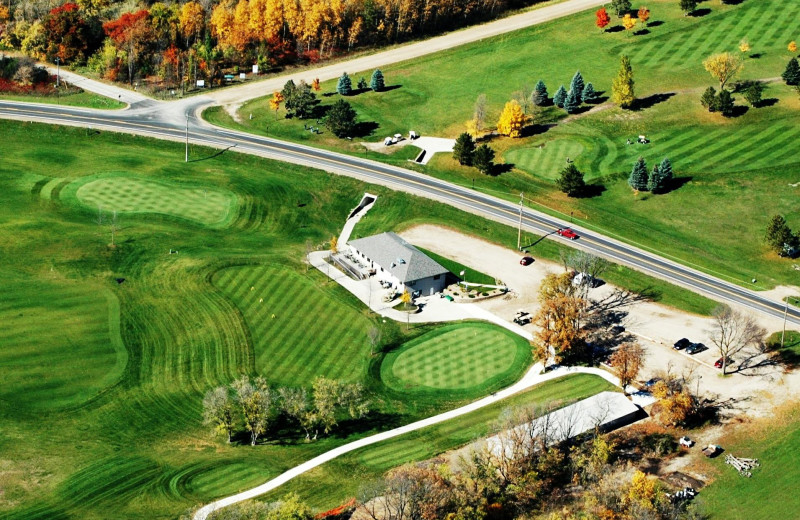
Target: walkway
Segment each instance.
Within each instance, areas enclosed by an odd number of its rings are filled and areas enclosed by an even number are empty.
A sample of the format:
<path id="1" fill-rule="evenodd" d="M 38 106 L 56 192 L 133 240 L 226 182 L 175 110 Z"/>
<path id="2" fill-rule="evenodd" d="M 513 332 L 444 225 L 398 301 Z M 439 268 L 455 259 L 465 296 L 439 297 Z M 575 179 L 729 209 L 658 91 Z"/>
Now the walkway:
<path id="1" fill-rule="evenodd" d="M 84 77 L 63 68 L 58 69 L 49 64 L 45 64 L 51 74 L 59 73 L 61 80 L 86 91 L 91 92 L 132 105 L 137 103 L 148 102 L 157 103 L 148 97 L 139 93 L 117 85 L 108 84 L 95 80 Z"/>
<path id="2" fill-rule="evenodd" d="M 542 374 L 542 364 L 535 364 L 519 382 L 507 388 L 469 404 L 419 421 L 349 443 L 317 456 L 287 471 L 275 478 L 255 488 L 218 500 L 203 507 L 194 514 L 193 520 L 206 520 L 211 513 L 228 506 L 260 496 L 273 490 L 308 471 L 349 452 L 411 432 L 456 418 L 500 401 L 543 382 L 573 374 L 589 374 L 601 377 L 612 384 L 619 386 L 619 379 L 601 369 L 577 367 L 569 368 L 564 367 Z"/>

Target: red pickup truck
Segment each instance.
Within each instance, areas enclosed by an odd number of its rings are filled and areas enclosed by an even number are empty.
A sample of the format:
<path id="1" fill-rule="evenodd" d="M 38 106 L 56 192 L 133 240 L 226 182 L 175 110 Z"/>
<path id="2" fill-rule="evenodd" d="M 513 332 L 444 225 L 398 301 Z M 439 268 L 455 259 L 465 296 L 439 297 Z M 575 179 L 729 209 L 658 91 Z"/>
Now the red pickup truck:
<path id="1" fill-rule="evenodd" d="M 575 240 L 579 237 L 574 231 L 569 228 L 558 228 L 557 233 L 561 236 L 562 236 L 571 240 Z"/>

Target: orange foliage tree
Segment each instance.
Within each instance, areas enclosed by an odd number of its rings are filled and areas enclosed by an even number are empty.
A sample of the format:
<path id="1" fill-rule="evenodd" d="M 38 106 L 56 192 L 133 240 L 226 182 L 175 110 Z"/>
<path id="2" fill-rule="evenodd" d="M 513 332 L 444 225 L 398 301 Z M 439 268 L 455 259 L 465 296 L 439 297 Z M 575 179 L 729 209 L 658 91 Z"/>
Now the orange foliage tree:
<path id="1" fill-rule="evenodd" d="M 284 100 L 283 94 L 279 91 L 275 91 L 272 98 L 270 100 L 270 108 L 275 111 L 276 119 L 277 121 L 277 113 L 280 107 L 280 105 Z"/>
<path id="2" fill-rule="evenodd" d="M 596 11 L 596 26 L 602 30 L 606 28 L 610 22 L 610 17 L 606 11 L 605 7 L 602 7 Z"/>
<path id="3" fill-rule="evenodd" d="M 650 17 L 650 11 L 647 7 L 641 6 L 643 7 L 640 7 L 637 13 L 638 18 L 641 22 L 642 24 L 646 24 Z"/>

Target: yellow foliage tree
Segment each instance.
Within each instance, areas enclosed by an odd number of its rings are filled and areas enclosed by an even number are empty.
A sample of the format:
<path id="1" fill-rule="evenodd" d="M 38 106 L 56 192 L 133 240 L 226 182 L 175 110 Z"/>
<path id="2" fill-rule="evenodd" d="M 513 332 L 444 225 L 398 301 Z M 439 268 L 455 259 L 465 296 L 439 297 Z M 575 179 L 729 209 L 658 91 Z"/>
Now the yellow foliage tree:
<path id="1" fill-rule="evenodd" d="M 656 512 L 658 504 L 664 499 L 663 493 L 658 487 L 656 480 L 648 478 L 646 474 L 638 470 L 634 473 L 626 498 L 626 504 L 628 509 Z"/>
<path id="2" fill-rule="evenodd" d="M 636 19 L 635 19 L 629 14 L 625 14 L 622 20 L 622 23 L 626 31 L 627 30 L 631 30 L 637 24 Z"/>
<path id="3" fill-rule="evenodd" d="M 527 122 L 527 117 L 523 112 L 522 108 L 516 100 L 512 100 L 506 103 L 497 125 L 498 131 L 502 134 L 514 138 L 520 137 L 523 128 Z"/>
<path id="4" fill-rule="evenodd" d="M 653 386 L 652 393 L 655 398 L 659 400 L 656 415 L 661 423 L 667 425 L 676 425 L 682 423 L 688 418 L 692 411 L 694 406 L 694 401 L 687 388 L 685 387 L 676 390 L 663 381 L 659 381 Z"/>
<path id="5" fill-rule="evenodd" d="M 722 90 L 727 82 L 743 69 L 742 55 L 726 52 L 709 56 L 703 63 L 704 68 L 715 78 L 720 82 L 719 89 Z"/>
<path id="6" fill-rule="evenodd" d="M 402 303 L 407 305 L 411 304 L 412 300 L 412 297 L 409 291 L 406 288 L 402 294 L 400 298 L 400 299 Z"/>
<path id="7" fill-rule="evenodd" d="M 795 41 L 791 41 L 788 45 L 787 48 L 789 52 L 793 54 L 797 53 L 798 49 L 797 43 Z"/>
<path id="8" fill-rule="evenodd" d="M 211 15 L 209 24 L 213 35 L 219 41 L 222 46 L 227 47 L 231 46 L 230 40 L 232 35 L 234 23 L 234 11 L 227 6 L 224 1 L 214 6 Z"/>
<path id="9" fill-rule="evenodd" d="M 284 98 L 283 94 L 279 91 L 275 91 L 272 98 L 270 100 L 270 108 L 275 111 L 276 115 L 277 120 L 277 113 L 280 107 L 281 102 L 283 102 Z"/>
<path id="10" fill-rule="evenodd" d="M 312 82 L 311 85 L 314 91 L 318 91 L 317 92 L 321 90 L 320 82 L 319 78 L 315 78 Z"/>
<path id="11" fill-rule="evenodd" d="M 330 244 L 330 249 L 331 253 L 335 253 L 334 254 L 338 252 L 338 239 L 336 236 L 332 236 L 329 242 Z"/>
<path id="12" fill-rule="evenodd" d="M 179 16 L 179 27 L 182 34 L 188 43 L 192 39 L 197 38 L 202 32 L 204 28 L 205 12 L 202 6 L 196 2 L 192 1 L 182 5 Z"/>
<path id="13" fill-rule="evenodd" d="M 740 52 L 744 53 L 748 53 L 751 49 L 751 45 L 748 40 L 747 38 L 743 38 L 740 42 L 739 47 Z"/>

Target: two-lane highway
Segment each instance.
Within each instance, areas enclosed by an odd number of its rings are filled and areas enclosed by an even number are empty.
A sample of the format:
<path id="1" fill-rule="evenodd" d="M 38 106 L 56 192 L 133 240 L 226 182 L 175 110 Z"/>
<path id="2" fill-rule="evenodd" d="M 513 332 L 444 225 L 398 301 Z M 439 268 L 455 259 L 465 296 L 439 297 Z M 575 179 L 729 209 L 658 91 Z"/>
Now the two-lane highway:
<path id="1" fill-rule="evenodd" d="M 191 115 L 189 121 L 189 140 L 193 143 L 219 148 L 235 147 L 236 151 L 318 168 L 433 199 L 496 221 L 517 226 L 520 208 L 517 204 L 412 171 L 356 157 L 288 142 L 213 127 Z M 719 301 L 740 305 L 777 318 L 784 318 L 785 304 L 752 291 L 596 233 L 580 229 L 581 238 L 569 244 L 574 246 L 708 296 Z M 124 111 L 113 112 L 0 101 L 0 118 L 6 118 L 78 126 L 136 134 L 177 141 L 186 139 L 186 127 L 174 124 L 175 118 L 159 118 L 159 104 L 149 103 Z M 522 225 L 526 231 L 547 235 L 566 224 L 553 217 L 529 208 L 523 208 Z M 800 326 L 800 309 L 789 307 L 786 321 Z M 204 100 L 199 99 L 186 107 L 187 114 L 192 114 Z M 566 240 L 560 237 L 550 235 L 553 240 Z"/>

